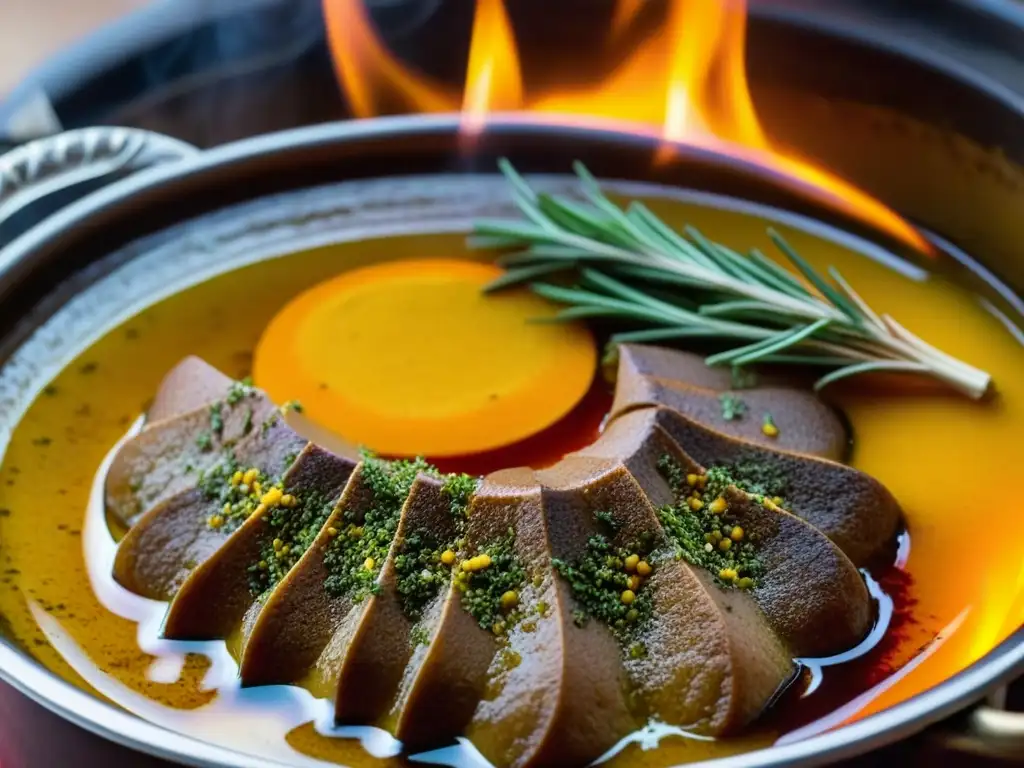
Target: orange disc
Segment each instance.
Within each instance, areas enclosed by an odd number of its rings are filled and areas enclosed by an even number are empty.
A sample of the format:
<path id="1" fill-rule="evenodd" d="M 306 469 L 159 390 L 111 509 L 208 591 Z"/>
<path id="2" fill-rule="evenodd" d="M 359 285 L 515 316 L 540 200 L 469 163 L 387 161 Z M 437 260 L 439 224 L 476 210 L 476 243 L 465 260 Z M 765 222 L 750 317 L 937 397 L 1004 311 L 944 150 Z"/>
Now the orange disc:
<path id="1" fill-rule="evenodd" d="M 290 302 L 271 321 L 258 344 L 254 364 L 254 381 L 277 402 L 299 399 L 309 417 L 354 443 L 386 455 L 451 456 L 479 452 L 516 442 L 553 424 L 573 408 L 591 386 L 596 364 L 596 348 L 590 332 L 583 325 L 530 322 L 555 316 L 557 307 L 524 289 L 485 296 L 480 288 L 503 273 L 494 265 L 458 260 L 392 261 L 349 272 L 315 286 Z"/>

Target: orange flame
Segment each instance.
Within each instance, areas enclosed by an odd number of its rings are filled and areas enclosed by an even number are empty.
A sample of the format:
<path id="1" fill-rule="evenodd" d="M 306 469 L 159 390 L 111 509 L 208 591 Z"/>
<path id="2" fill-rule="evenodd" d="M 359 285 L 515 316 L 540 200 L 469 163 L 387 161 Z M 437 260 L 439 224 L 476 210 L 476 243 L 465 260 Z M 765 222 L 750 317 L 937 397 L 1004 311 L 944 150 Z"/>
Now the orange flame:
<path id="1" fill-rule="evenodd" d="M 468 64 L 462 112 L 462 128 L 473 133 L 482 129 L 488 114 L 497 111 L 511 111 L 521 108 L 523 95 L 519 61 L 513 32 L 502 0 L 478 0 L 476 10 Z"/>
<path id="2" fill-rule="evenodd" d="M 747 15 L 746 0 L 670 0 L 665 23 L 638 46 L 604 81 L 575 88 L 552 82 L 524 88 L 514 34 L 502 0 L 477 0 L 462 105 L 462 129 L 469 134 L 478 133 L 491 113 L 517 111 L 547 115 L 546 119 L 604 123 L 647 132 L 656 125 L 665 141 L 659 158 L 669 157 L 678 145 L 698 145 L 773 170 L 825 197 L 839 209 L 923 252 L 932 250 L 918 231 L 890 208 L 830 172 L 772 146 L 759 121 L 750 95 L 744 59 Z M 390 112 L 445 112 L 457 110 L 458 96 L 399 62 L 382 46 L 360 0 L 324 0 L 325 18 L 339 79 L 358 118 Z M 618 0 L 608 38 L 612 40 L 631 25 L 644 5 L 642 0 Z"/>

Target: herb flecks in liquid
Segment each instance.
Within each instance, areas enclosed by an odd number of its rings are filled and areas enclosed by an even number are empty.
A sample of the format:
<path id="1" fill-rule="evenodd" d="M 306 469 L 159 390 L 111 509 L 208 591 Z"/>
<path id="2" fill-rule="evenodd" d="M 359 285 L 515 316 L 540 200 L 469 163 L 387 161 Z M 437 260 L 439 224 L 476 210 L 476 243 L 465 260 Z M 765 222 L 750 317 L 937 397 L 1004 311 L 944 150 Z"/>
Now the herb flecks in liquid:
<path id="1" fill-rule="evenodd" d="M 691 564 L 708 570 L 721 585 L 746 589 L 756 586 L 757 580 L 764 572 L 756 553 L 756 543 L 731 516 L 724 495 L 729 485 L 751 493 L 746 487 L 724 467 L 715 467 L 702 474 L 686 474 L 674 459 L 665 455 L 659 461 L 659 469 L 671 486 L 676 502 L 658 509 L 658 516 L 665 530 L 676 546 L 677 555 Z M 760 503 L 775 503 L 759 494 L 752 494 L 752 499 Z"/>

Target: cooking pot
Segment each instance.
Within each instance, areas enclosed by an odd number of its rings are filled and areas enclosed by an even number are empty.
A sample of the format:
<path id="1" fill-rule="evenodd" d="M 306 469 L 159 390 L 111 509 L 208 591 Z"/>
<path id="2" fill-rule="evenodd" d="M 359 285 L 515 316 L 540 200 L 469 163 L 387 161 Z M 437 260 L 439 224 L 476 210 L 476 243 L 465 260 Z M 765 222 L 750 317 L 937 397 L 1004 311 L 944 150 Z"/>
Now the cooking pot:
<path id="1" fill-rule="evenodd" d="M 802 221 L 827 221 L 891 250 L 901 247 L 825 203 L 809 189 L 749 163 L 693 147 L 679 147 L 669 162 L 653 163 L 661 140 L 644 133 L 540 122 L 520 115 L 494 117 L 469 146 L 454 115 L 429 115 L 332 123 L 266 135 L 201 151 L 173 138 L 129 128 L 86 128 L 31 142 L 0 158 L 0 221 L 69 186 L 117 177 L 115 181 L 78 199 L 16 237 L 0 253 L 0 365 L 21 365 L 16 349 L 83 289 L 128 260 L 163 249 L 163 259 L 190 271 L 226 265 L 218 252 L 241 248 L 285 252 L 302 244 L 399 231 L 463 230 L 474 217 L 512 212 L 493 173 L 495 158 L 508 156 L 525 172 L 562 173 L 575 158 L 630 193 L 655 183 L 746 202 L 736 205 L 770 206 Z M 854 182 L 917 223 L 939 249 L 971 267 L 969 273 L 956 273 L 1016 325 L 1024 324 L 1024 263 L 1019 250 L 1024 232 L 1024 102 L 1017 95 L 930 51 L 889 47 L 776 17 L 762 21 L 752 57 L 761 46 L 789 52 L 762 69 L 751 67 L 758 110 L 771 134 Z M 881 713 L 806 740 L 745 754 L 744 765 L 812 764 L 858 754 L 905 737 L 964 708 L 1024 672 L 1024 629 L 1020 629 L 981 659 L 945 682 Z M 0 637 L 0 677 L 65 718 L 133 748 L 191 764 L 241 766 L 278 764 L 226 750 L 146 722 L 63 681 Z M 970 725 L 1008 755 L 1024 748 L 1024 726 L 1010 715 L 977 709 Z M 26 402 L 0 402 L 0 450 Z M 84 339 L 71 333 L 53 349 L 53 365 Z M 884 72 L 884 84 L 871 88 L 849 72 Z M 25 398 L 45 370 L 25 367 Z M 813 56 L 828 50 L 828 65 L 811 67 L 800 56 Z M 555 176 L 543 182 L 555 187 L 566 183 Z M 941 184 L 956 171 L 957 185 Z M 126 308 L 111 306 L 111 318 Z"/>

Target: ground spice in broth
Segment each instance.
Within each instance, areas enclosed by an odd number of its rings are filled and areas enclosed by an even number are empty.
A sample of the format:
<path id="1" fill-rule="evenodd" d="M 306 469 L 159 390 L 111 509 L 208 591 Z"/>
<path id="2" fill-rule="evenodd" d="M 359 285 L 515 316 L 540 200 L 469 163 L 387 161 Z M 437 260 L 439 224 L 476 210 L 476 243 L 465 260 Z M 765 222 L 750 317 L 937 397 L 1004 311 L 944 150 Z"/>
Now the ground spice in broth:
<path id="1" fill-rule="evenodd" d="M 144 410 L 161 377 L 181 356 L 196 354 L 235 377 L 249 373 L 252 351 L 266 323 L 291 296 L 342 270 L 386 258 L 449 257 L 465 253 L 459 235 L 398 238 L 322 248 L 258 264 L 213 279 L 158 303 L 114 329 L 85 351 L 44 389 L 16 428 L 0 469 L 0 632 L 62 677 L 167 727 L 268 757 L 297 760 L 298 754 L 355 765 L 403 765 L 402 758 L 385 757 L 395 745 L 367 743 L 382 760 L 370 756 L 356 739 L 324 737 L 311 722 L 324 713 L 307 693 L 283 693 L 260 710 L 232 684 L 226 651 L 177 658 L 155 640 L 155 626 L 142 629 L 106 609 L 91 584 L 86 559 L 98 556 L 83 539 L 83 519 L 97 470 L 107 453 Z M 880 570 L 874 575 L 895 603 L 890 629 L 873 651 L 846 665 L 824 668 L 822 684 L 808 697 L 793 689 L 774 711 L 744 737 L 715 742 L 668 735 L 658 750 L 641 750 L 639 738 L 624 746 L 610 763 L 652 766 L 730 754 L 771 744 L 781 732 L 805 727 L 889 676 L 927 647 L 929 658 L 848 717 L 861 717 L 931 686 L 976 660 L 1016 628 L 1024 617 L 1024 588 L 1019 577 L 1024 545 L 1013 524 L 1024 511 L 1024 501 L 1001 485 L 1024 465 L 1024 356 L 1015 338 L 972 296 L 943 280 L 915 281 L 865 257 L 811 235 L 786 229 L 785 236 L 818 267 L 834 264 L 878 311 L 893 311 L 909 328 L 948 352 L 991 372 L 999 391 L 985 403 L 914 388 L 911 395 L 855 379 L 826 393 L 848 416 L 856 439 L 851 464 L 881 480 L 898 498 L 907 516 L 911 544 L 904 570 Z M 546 433 L 489 454 L 444 460 L 440 470 L 478 473 L 528 460 L 541 466 L 594 439 L 608 404 L 607 388 L 597 385 L 572 414 Z M 648 205 L 668 222 L 691 221 L 708 235 L 738 248 L 766 247 L 765 221 L 747 215 L 655 200 Z M 931 643 L 945 629 L 944 642 Z M 202 718 L 188 714 L 202 706 Z M 251 743 L 257 729 L 263 742 Z"/>

